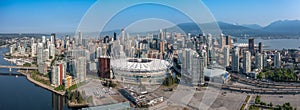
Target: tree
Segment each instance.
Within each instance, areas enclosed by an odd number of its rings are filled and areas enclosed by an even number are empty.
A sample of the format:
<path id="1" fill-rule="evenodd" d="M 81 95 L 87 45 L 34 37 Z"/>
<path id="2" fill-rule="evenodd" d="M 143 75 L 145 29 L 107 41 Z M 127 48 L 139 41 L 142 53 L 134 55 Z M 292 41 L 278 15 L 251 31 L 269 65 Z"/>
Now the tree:
<path id="1" fill-rule="evenodd" d="M 255 100 L 255 104 L 260 104 L 261 100 L 260 102 L 260 96 L 256 96 Z"/>
<path id="2" fill-rule="evenodd" d="M 24 64 L 23 65 L 23 66 L 28 67 L 32 66 L 31 65 L 30 63 L 26 63 Z"/>

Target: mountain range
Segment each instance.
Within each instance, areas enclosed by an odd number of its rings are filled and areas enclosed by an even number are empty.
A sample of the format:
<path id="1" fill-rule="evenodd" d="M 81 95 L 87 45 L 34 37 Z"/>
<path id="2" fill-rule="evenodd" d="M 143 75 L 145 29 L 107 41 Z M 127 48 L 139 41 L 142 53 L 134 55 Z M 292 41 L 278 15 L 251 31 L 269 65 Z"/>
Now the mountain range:
<path id="1" fill-rule="evenodd" d="M 222 22 L 217 22 L 217 23 L 222 31 L 223 34 L 231 35 L 237 37 L 244 37 L 248 36 L 253 37 L 300 37 L 300 20 L 281 20 L 273 22 L 272 23 L 264 27 L 257 24 L 247 24 L 241 25 L 233 24 Z M 181 28 L 184 32 L 189 33 L 198 33 L 200 32 L 198 26 L 194 23 L 181 23 L 183 24 L 178 24 L 177 27 Z M 207 24 L 200 24 L 201 26 L 208 27 L 206 26 L 211 24 L 209 23 L 205 23 Z M 173 30 L 173 27 L 170 28 L 166 30 Z"/>
<path id="2" fill-rule="evenodd" d="M 293 37 L 300 37 L 300 20 L 281 20 L 273 22 L 266 26 L 261 26 L 257 24 L 245 24 L 241 25 L 237 24 L 233 24 L 222 22 L 216 22 L 221 30 L 223 34 L 238 37 L 270 37 L 274 38 Z M 186 33 L 197 34 L 202 33 L 198 26 L 194 23 L 180 23 L 182 24 L 178 24 L 175 26 L 164 29 L 169 32 L 174 32 L 179 30 L 177 29 L 180 29 Z M 205 23 L 203 24 L 198 24 L 202 27 L 207 28 L 205 29 L 216 30 L 210 26 L 216 23 Z M 112 33 L 115 32 L 120 33 L 120 30 L 113 30 L 115 31 L 111 31 L 103 32 L 103 35 L 111 35 L 108 33 Z M 153 30 L 155 31 L 145 32 L 141 32 L 138 34 L 144 35 L 142 34 L 146 35 L 148 33 L 156 33 L 159 31 L 157 30 Z"/>

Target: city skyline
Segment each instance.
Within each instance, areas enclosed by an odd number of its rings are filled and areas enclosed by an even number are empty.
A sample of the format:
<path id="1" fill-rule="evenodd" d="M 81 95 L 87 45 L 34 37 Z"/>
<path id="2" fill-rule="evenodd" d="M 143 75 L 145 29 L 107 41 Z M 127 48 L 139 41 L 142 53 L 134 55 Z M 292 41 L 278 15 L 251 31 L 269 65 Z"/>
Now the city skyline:
<path id="1" fill-rule="evenodd" d="M 81 20 L 85 13 L 96 1 L 94 0 L 77 1 L 61 0 L 44 1 L 32 0 L 21 1 L 19 0 L 13 1 L 5 0 L 0 2 L 0 12 L 2 15 L 0 22 L 3 25 L 0 29 L 0 33 L 34 33 L 38 32 L 40 33 L 51 32 L 75 32 Z M 216 0 L 202 0 L 201 2 L 207 7 L 215 18 L 216 21 L 220 21 L 235 24 L 258 24 L 262 26 L 266 26 L 272 22 L 279 20 L 291 20 L 300 19 L 300 12 L 296 11 L 298 9 L 297 5 L 300 1 L 294 0 L 296 1 L 277 0 L 274 2 L 270 0 L 266 0 L 262 1 L 254 0 L 241 1 L 235 0 L 224 1 Z M 156 6 L 155 10 L 149 11 L 151 7 L 143 6 L 137 13 L 141 14 L 145 13 L 145 9 L 149 13 L 153 12 L 157 12 L 161 10 L 174 14 L 179 13 L 173 10 L 166 11 L 168 9 L 163 6 Z M 125 23 L 118 25 L 114 24 L 107 30 L 112 30 L 117 29 L 121 26 L 128 25 Z M 188 21 L 181 18 L 184 18 L 180 16 L 173 20 L 178 24 Z M 171 18 L 163 13 L 160 15 L 167 18 Z M 114 5 L 118 6 L 118 3 L 114 4 Z M 258 17 L 260 19 L 253 19 Z"/>

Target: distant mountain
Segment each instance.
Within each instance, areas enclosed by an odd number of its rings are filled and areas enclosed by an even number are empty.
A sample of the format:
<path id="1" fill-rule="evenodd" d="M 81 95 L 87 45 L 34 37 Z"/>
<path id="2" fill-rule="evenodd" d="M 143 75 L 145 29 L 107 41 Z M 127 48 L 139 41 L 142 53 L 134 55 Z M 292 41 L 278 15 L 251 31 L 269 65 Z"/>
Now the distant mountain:
<path id="1" fill-rule="evenodd" d="M 238 37 L 271 37 L 275 38 L 290 37 L 300 37 L 300 20 L 285 20 L 283 21 L 276 21 L 265 27 L 255 24 L 239 25 L 222 22 L 217 22 L 217 23 L 223 34 Z M 181 23 L 173 27 L 167 28 L 166 31 L 170 32 L 174 32 L 180 30 L 181 30 L 186 33 L 197 34 L 202 33 L 201 28 L 200 30 L 196 23 Z M 217 30 L 211 27 L 212 23 L 203 23 L 205 24 L 200 24 L 202 28 L 203 27 L 210 30 Z M 110 31 L 101 33 L 103 35 L 107 35 L 112 36 L 113 31 Z M 115 32 L 120 33 L 120 30 L 114 30 Z M 148 32 L 143 32 L 146 33 Z"/>
<path id="2" fill-rule="evenodd" d="M 289 34 L 300 34 L 300 20 L 280 20 L 278 21 L 272 22 L 271 24 L 263 28 L 263 30 L 274 33 Z"/>
<path id="3" fill-rule="evenodd" d="M 257 24 L 244 24 L 239 26 L 247 27 L 247 28 L 259 30 L 263 28 L 263 27 Z"/>
<path id="4" fill-rule="evenodd" d="M 252 29 L 250 28 L 238 25 L 231 24 L 222 22 L 217 22 L 222 32 L 223 33 L 225 34 L 234 36 L 239 37 L 246 36 L 244 35 L 251 36 L 266 35 L 270 33 L 266 32 L 265 32 L 261 30 Z M 201 33 L 201 29 L 199 29 L 197 25 L 194 23 L 181 23 L 183 24 L 178 24 L 177 27 L 178 29 L 178 27 L 184 31 L 184 32 L 189 33 L 195 34 L 200 33 Z M 204 24 L 199 24 L 202 26 L 209 29 L 214 30 L 216 29 L 212 29 L 210 25 L 213 25 L 210 23 L 206 23 Z M 175 27 L 174 27 L 166 29 L 169 31 L 171 31 L 175 29 Z"/>

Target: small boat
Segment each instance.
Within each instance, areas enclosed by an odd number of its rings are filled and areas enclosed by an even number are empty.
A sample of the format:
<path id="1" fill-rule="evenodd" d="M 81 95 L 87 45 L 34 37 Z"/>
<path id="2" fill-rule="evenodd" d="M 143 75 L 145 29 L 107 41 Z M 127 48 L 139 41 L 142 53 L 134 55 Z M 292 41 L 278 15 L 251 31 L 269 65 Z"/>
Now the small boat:
<path id="1" fill-rule="evenodd" d="M 18 78 L 18 75 L 16 75 L 16 78 Z"/>

